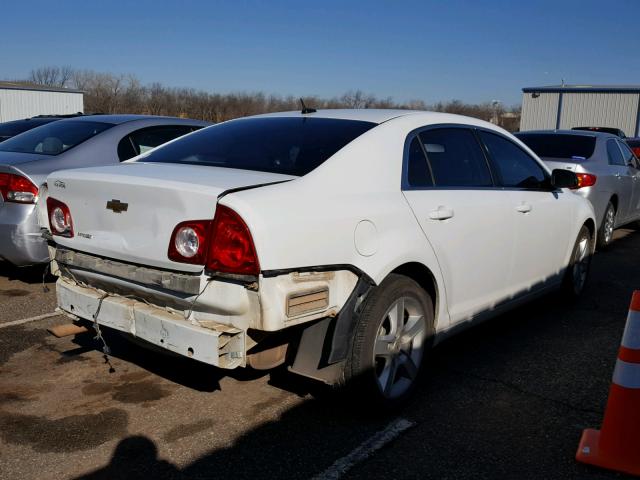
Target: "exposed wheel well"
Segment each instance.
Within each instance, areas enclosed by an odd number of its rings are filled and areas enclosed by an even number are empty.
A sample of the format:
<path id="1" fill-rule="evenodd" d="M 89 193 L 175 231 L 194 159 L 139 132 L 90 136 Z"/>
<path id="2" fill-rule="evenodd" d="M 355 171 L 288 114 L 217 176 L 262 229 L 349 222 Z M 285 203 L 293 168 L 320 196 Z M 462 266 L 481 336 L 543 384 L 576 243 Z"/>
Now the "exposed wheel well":
<path id="1" fill-rule="evenodd" d="M 395 269 L 391 273 L 400 274 L 409 277 L 417 283 L 430 295 L 433 302 L 434 310 L 434 317 L 437 323 L 437 316 L 439 300 L 438 290 L 434 275 L 429 268 L 422 264 L 417 262 L 412 262 L 401 265 Z"/>

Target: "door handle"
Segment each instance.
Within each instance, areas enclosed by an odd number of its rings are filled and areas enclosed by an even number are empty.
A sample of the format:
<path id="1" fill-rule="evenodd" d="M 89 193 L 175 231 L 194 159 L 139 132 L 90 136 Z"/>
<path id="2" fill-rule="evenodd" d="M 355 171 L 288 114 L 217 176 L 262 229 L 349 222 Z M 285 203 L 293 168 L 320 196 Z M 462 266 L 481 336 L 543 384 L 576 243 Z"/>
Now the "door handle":
<path id="1" fill-rule="evenodd" d="M 516 207 L 516 210 L 521 213 L 528 213 L 532 210 L 532 206 L 529 204 L 522 202 L 524 203 L 522 203 Z"/>
<path id="2" fill-rule="evenodd" d="M 453 209 L 443 206 L 439 206 L 437 209 L 433 210 L 429 213 L 429 218 L 433 220 L 445 220 L 453 217 L 454 213 Z"/>

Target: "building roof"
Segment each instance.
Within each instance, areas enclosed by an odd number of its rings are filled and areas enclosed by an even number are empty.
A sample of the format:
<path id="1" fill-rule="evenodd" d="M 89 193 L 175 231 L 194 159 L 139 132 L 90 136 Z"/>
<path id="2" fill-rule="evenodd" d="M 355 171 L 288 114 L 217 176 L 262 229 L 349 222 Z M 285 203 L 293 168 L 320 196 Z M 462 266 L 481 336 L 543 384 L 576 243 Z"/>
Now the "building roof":
<path id="1" fill-rule="evenodd" d="M 48 86 L 44 85 L 24 83 L 11 82 L 5 81 L 0 81 L 0 90 L 4 89 L 15 90 L 42 91 L 56 92 L 75 93 L 84 93 L 84 91 L 80 90 L 61 87 Z"/>
<path id="2" fill-rule="evenodd" d="M 551 86 L 529 87 L 522 88 L 523 93 L 558 93 L 562 92 L 579 93 L 583 92 L 594 93 L 640 93 L 640 85 L 549 85 Z"/>

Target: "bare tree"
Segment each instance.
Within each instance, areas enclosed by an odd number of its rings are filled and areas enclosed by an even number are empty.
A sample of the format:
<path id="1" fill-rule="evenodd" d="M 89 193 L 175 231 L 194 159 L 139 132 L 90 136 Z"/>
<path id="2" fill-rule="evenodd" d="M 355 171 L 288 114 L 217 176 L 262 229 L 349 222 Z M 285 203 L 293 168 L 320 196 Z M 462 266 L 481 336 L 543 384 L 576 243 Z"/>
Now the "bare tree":
<path id="1" fill-rule="evenodd" d="M 58 67 L 52 66 L 42 67 L 31 71 L 29 77 L 29 81 L 36 84 L 58 87 L 65 87 L 71 80 L 73 76 L 73 69 L 69 66 Z"/>
<path id="2" fill-rule="evenodd" d="M 219 122 L 243 116 L 261 113 L 300 109 L 299 96 L 266 95 L 261 92 L 240 92 L 225 94 L 213 93 L 186 88 L 170 88 L 156 82 L 144 86 L 135 75 L 117 75 L 86 70 L 75 70 L 70 67 L 43 67 L 32 71 L 27 81 L 50 86 L 70 86 L 84 91 L 85 112 L 152 114 L 197 118 L 212 122 Z M 380 98 L 359 90 L 349 90 L 340 97 L 324 98 L 312 95 L 304 95 L 305 104 L 314 108 L 393 108 L 419 110 L 431 110 L 458 114 L 496 121 L 505 128 L 515 129 L 519 126 L 520 107 L 505 108 L 500 105 L 499 112 L 492 103 L 470 104 L 457 100 L 429 105 L 422 100 L 394 101 L 391 97 Z"/>

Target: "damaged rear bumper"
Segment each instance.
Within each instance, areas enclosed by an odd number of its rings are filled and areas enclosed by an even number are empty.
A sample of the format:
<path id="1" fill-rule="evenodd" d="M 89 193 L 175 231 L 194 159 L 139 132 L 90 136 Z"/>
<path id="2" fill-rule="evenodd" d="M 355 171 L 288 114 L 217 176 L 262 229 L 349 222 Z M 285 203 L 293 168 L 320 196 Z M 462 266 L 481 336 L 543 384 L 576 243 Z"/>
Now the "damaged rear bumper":
<path id="1" fill-rule="evenodd" d="M 201 362 L 223 368 L 230 369 L 246 365 L 246 333 L 241 329 L 213 322 L 197 323 L 187 320 L 180 314 L 156 307 L 144 302 L 118 296 L 111 296 L 99 290 L 89 287 L 81 286 L 64 278 L 60 278 L 57 283 L 57 300 L 60 308 L 72 316 L 92 320 L 97 311 L 97 323 L 126 333 L 174 353 L 192 358 Z"/>

